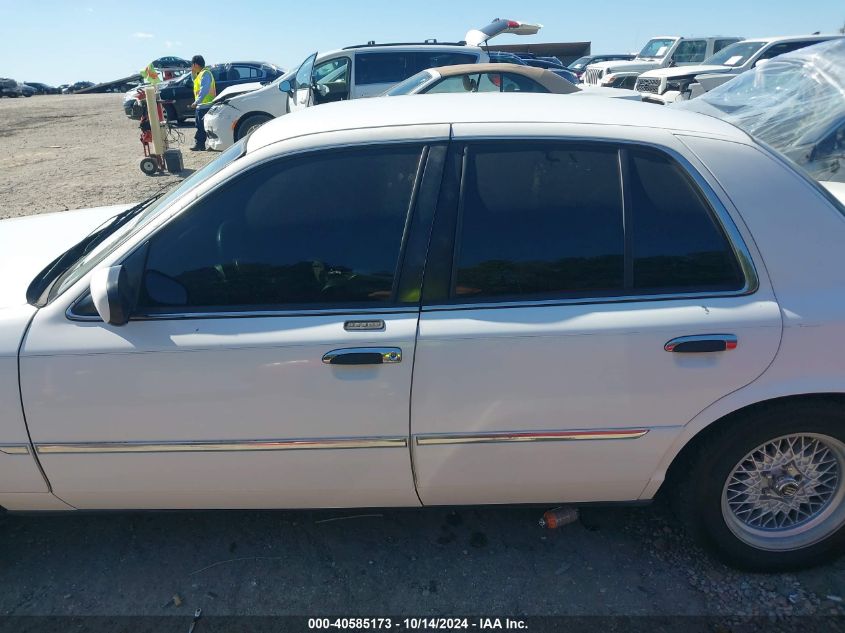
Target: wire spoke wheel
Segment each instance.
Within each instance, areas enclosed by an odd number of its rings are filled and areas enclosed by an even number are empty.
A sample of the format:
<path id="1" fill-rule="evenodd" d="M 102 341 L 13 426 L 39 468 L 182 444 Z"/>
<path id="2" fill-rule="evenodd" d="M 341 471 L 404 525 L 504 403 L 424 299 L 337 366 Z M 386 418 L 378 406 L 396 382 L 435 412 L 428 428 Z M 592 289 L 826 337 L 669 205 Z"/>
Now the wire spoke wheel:
<path id="1" fill-rule="evenodd" d="M 742 541 L 759 549 L 783 551 L 798 549 L 809 546 L 829 536 L 845 523 L 845 445 L 838 439 L 825 435 L 810 433 L 802 433 L 775 438 L 757 447 L 742 458 L 731 471 L 723 488 L 721 504 L 722 514 L 729 529 Z"/>

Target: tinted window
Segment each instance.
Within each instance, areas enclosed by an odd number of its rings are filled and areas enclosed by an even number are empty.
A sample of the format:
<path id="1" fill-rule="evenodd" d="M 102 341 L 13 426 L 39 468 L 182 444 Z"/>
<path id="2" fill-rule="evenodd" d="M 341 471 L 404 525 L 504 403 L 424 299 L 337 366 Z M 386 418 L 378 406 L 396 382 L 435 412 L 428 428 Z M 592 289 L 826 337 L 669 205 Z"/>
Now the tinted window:
<path id="1" fill-rule="evenodd" d="M 489 92 L 526 92 L 545 93 L 549 91 L 533 80 L 513 73 L 489 73 L 476 73 L 447 77 L 425 91 L 427 94 L 444 93 Z"/>
<path id="2" fill-rule="evenodd" d="M 358 53 L 355 57 L 355 84 L 362 85 L 388 83 L 398 83 L 422 70 L 433 67 L 470 63 L 474 63 L 478 57 L 472 54 L 456 53 L 433 52 L 386 52 Z"/>
<path id="3" fill-rule="evenodd" d="M 465 299 L 488 297 L 541 297 L 553 295 L 618 293 L 623 288 L 623 253 L 624 245 L 621 192 L 617 150 L 539 143 L 512 148 L 500 145 L 471 147 L 467 160 L 453 295 Z"/>
<path id="4" fill-rule="evenodd" d="M 795 41 L 793 42 L 787 42 L 773 45 L 760 56 L 760 59 L 770 59 L 783 54 L 809 46 L 809 45 L 819 43 L 815 41 Z"/>
<path id="5" fill-rule="evenodd" d="M 257 69 L 253 67 L 241 65 L 233 65 L 229 72 L 230 76 L 230 80 L 246 79 L 253 78 L 258 78 L 263 76 L 263 73 Z"/>
<path id="6" fill-rule="evenodd" d="M 678 46 L 672 58 L 676 63 L 698 63 L 704 60 L 706 56 L 706 52 L 707 44 L 706 40 L 684 40 Z"/>
<path id="7" fill-rule="evenodd" d="M 743 287 L 743 280 L 734 255 L 725 236 L 716 223 L 710 209 L 702 195 L 678 165 L 658 153 L 636 151 L 631 153 L 629 187 L 633 218 L 631 231 L 633 266 L 633 283 L 639 294 L 691 290 L 734 290 Z"/>
<path id="8" fill-rule="evenodd" d="M 737 41 L 736 39 L 718 39 L 720 40 L 715 40 L 713 50 L 714 54 Z"/>
<path id="9" fill-rule="evenodd" d="M 390 148 L 348 151 L 289 159 L 254 169 L 197 202 L 194 207 L 163 228 L 151 241 L 141 305 L 147 308 L 202 308 L 233 309 L 298 305 L 383 304 L 390 303 L 404 227 L 421 153 L 420 147 L 397 146 Z"/>

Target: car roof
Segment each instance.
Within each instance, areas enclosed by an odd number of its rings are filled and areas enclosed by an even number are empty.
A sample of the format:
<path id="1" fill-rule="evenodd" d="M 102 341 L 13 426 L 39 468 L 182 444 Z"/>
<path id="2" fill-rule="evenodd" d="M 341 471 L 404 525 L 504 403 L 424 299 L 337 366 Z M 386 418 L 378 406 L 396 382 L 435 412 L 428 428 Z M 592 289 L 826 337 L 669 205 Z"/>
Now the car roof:
<path id="1" fill-rule="evenodd" d="M 551 71 L 542 68 L 506 63 L 481 63 L 477 64 L 464 64 L 447 66 L 430 69 L 436 72 L 442 77 L 447 77 L 475 73 L 507 73 L 520 75 L 528 77 L 539 83 L 552 92 L 558 94 L 567 94 L 580 91 L 578 87 Z"/>
<path id="2" fill-rule="evenodd" d="M 385 53 L 403 51 L 423 52 L 434 51 L 479 53 L 483 50 L 480 47 L 458 44 L 436 43 L 438 44 L 413 43 L 408 44 L 382 44 L 353 46 L 345 48 L 331 50 L 318 54 L 317 60 L 322 61 L 329 58 L 337 56 L 350 55 L 354 53 L 379 52 Z"/>
<path id="3" fill-rule="evenodd" d="M 801 41 L 805 40 L 810 41 L 825 41 L 845 37 L 845 36 L 836 34 L 825 35 L 817 34 L 810 35 L 780 36 L 749 38 L 742 41 L 744 42 L 757 43 L 767 43 Z"/>
<path id="4" fill-rule="evenodd" d="M 319 105 L 277 118 L 260 127 L 249 138 L 247 150 L 251 152 L 276 142 L 322 132 L 430 124 L 484 123 L 561 123 L 591 125 L 613 125 L 665 129 L 724 137 L 743 142 L 749 138 L 746 134 L 730 124 L 713 117 L 621 99 L 587 96 L 571 99 L 552 94 L 519 93 L 491 94 L 479 93 L 471 96 L 448 94 L 403 97 L 401 106 L 397 107 L 397 97 L 359 99 Z"/>

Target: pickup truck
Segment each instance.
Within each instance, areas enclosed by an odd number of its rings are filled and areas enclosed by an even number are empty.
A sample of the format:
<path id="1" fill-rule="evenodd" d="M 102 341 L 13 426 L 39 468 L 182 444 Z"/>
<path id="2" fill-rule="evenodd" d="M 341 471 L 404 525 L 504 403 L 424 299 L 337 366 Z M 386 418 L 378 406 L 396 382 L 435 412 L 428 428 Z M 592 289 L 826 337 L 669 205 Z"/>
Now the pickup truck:
<path id="1" fill-rule="evenodd" d="M 643 100 L 661 105 L 695 98 L 768 60 L 784 54 L 826 41 L 842 38 L 842 35 L 809 35 L 805 36 L 764 38 L 743 40 L 724 48 L 706 60 L 700 65 L 662 68 L 645 72 L 637 78 L 635 87 L 643 96 Z"/>
<path id="2" fill-rule="evenodd" d="M 609 87 L 633 89 L 638 76 L 644 72 L 659 68 L 697 64 L 728 46 L 743 39 L 738 37 L 714 37 L 688 38 L 677 36 L 658 36 L 649 40 L 634 60 L 610 61 L 589 65 L 582 76 L 583 83 Z"/>

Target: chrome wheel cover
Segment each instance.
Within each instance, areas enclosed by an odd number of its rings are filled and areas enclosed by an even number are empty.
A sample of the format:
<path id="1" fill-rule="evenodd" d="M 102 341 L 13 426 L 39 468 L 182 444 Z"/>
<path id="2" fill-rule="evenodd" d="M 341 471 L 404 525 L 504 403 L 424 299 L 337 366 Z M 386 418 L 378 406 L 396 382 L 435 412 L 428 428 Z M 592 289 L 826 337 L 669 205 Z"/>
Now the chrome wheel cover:
<path id="1" fill-rule="evenodd" d="M 726 523 L 733 534 L 749 545 L 763 550 L 786 551 L 807 547 L 828 537 L 845 523 L 845 443 L 827 435 L 802 433 L 775 438 L 757 447 L 740 460 L 729 475 L 722 491 L 721 510 Z"/>

